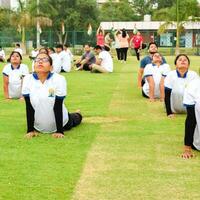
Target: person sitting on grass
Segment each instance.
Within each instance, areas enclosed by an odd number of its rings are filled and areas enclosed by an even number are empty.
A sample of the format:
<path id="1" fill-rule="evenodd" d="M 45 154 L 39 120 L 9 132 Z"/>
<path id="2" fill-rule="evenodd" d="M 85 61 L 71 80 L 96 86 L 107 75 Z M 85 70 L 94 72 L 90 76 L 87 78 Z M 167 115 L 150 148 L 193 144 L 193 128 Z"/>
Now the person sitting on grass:
<path id="1" fill-rule="evenodd" d="M 4 97 L 7 99 L 20 99 L 24 98 L 22 96 L 21 90 L 23 79 L 24 76 L 29 73 L 29 71 L 27 65 L 21 63 L 22 59 L 21 53 L 13 51 L 10 55 L 10 59 L 9 57 L 10 63 L 4 66 L 2 73 L 3 73 L 3 79 Z"/>
<path id="2" fill-rule="evenodd" d="M 186 87 L 190 82 L 198 77 L 197 73 L 193 71 L 188 70 L 190 63 L 190 61 L 187 55 L 183 54 L 179 54 L 175 59 L 174 63 L 176 67 L 176 70 L 170 71 L 166 78 L 165 79 L 164 83 L 165 89 L 165 102 L 166 112 L 168 117 L 174 117 L 174 113 L 186 113 L 186 109 L 183 105 L 183 99 L 184 91 Z"/>
<path id="3" fill-rule="evenodd" d="M 77 66 L 76 70 L 81 70 L 90 71 L 91 69 L 90 65 L 96 62 L 96 59 L 94 54 L 91 50 L 91 46 L 89 44 L 85 44 L 84 47 L 84 53 L 80 59 L 76 61 L 75 62 L 76 68 Z"/>
<path id="4" fill-rule="evenodd" d="M 149 98 L 150 102 L 155 101 L 156 97 L 160 99 L 160 101 L 164 101 L 164 80 L 170 70 L 170 68 L 168 64 L 162 64 L 162 58 L 161 54 L 157 52 L 158 53 L 154 53 L 152 59 L 152 63 L 147 65 L 144 70 L 145 83 L 144 84 L 142 88 L 142 93 L 144 97 Z"/>
<path id="5" fill-rule="evenodd" d="M 106 73 L 113 72 L 113 61 L 111 56 L 109 52 L 104 50 L 102 50 L 102 47 L 98 45 L 94 48 L 94 50 L 98 56 L 98 60 L 97 58 L 96 64 L 92 64 L 91 67 L 91 72 L 95 72 Z"/>
<path id="6" fill-rule="evenodd" d="M 48 54 L 42 53 L 38 54 L 35 60 L 35 66 L 34 73 L 29 75 L 25 76 L 23 83 L 22 89 L 22 93 L 24 97 L 26 105 L 27 131 L 26 137 L 31 138 L 35 136 L 39 136 L 37 132 L 52 133 L 53 138 L 64 138 L 64 131 L 69 130 L 74 127 L 80 124 L 82 120 L 82 116 L 79 111 L 72 113 L 68 113 L 67 109 L 64 104 L 64 99 L 66 95 L 66 81 L 64 77 L 56 73 L 52 73 L 52 59 Z"/>
<path id="7" fill-rule="evenodd" d="M 200 150 L 200 86 L 199 88 L 200 83 L 200 79 L 198 78 L 199 79 L 192 80 L 188 85 L 185 90 L 183 100 L 183 104 L 186 106 L 187 114 L 185 122 L 185 128 L 184 145 L 184 149 L 182 155 L 183 158 L 186 159 L 194 157 L 193 151 L 191 150 Z"/>

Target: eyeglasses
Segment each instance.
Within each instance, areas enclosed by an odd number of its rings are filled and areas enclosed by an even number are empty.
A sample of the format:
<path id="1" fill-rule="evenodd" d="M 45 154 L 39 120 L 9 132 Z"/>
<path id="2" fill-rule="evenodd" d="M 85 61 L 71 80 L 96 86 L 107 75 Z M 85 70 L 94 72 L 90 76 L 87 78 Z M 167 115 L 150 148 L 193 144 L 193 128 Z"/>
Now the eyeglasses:
<path id="1" fill-rule="evenodd" d="M 37 62 L 41 62 L 39 61 L 44 62 L 49 62 L 49 58 L 37 58 L 33 61 Z"/>

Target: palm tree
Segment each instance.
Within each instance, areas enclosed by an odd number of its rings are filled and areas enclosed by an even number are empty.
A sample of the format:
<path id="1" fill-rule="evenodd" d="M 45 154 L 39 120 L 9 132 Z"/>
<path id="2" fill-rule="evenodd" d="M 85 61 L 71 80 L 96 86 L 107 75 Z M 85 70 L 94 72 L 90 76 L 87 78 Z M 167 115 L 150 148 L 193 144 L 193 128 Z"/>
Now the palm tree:
<path id="1" fill-rule="evenodd" d="M 16 11 L 12 11 L 11 18 L 11 25 L 15 26 L 20 33 L 21 33 L 21 37 L 22 47 L 25 51 L 26 50 L 25 46 L 26 38 L 26 28 L 32 27 L 36 25 L 37 22 L 39 22 L 40 26 L 50 26 L 52 25 L 52 21 L 49 18 L 37 15 L 37 12 L 34 16 L 35 11 L 33 8 L 33 3 L 32 1 L 18 0 L 19 6 L 17 10 Z"/>
<path id="2" fill-rule="evenodd" d="M 180 50 L 180 37 L 181 33 L 183 33 L 185 29 L 184 28 L 184 24 L 189 21 L 191 21 L 191 17 L 193 16 L 197 16 L 199 15 L 199 11 L 198 2 L 195 0 L 186 0 L 182 1 L 176 0 L 176 1 L 173 6 L 169 8 L 165 8 L 160 10 L 155 13 L 154 18 L 156 18 L 160 20 L 163 20 L 163 18 L 165 22 L 159 27 L 158 34 L 162 34 L 166 32 L 169 28 L 171 26 L 175 26 L 176 28 L 176 52 L 175 50 L 176 55 L 179 54 Z"/>

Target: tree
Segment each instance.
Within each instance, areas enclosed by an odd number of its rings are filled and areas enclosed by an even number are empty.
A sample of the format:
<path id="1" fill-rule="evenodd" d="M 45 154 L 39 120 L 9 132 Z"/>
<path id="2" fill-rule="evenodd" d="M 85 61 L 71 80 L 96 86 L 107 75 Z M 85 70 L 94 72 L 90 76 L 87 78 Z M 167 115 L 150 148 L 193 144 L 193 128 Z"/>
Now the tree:
<path id="1" fill-rule="evenodd" d="M 176 27 L 176 54 L 180 53 L 179 52 L 179 43 L 180 35 L 184 30 L 184 24 L 189 21 L 190 21 L 190 18 L 194 18 L 199 17 L 200 13 L 200 9 L 198 6 L 198 2 L 195 0 L 183 0 L 185 1 L 176 0 L 172 7 L 168 8 L 161 9 L 154 13 L 153 19 L 166 21 L 160 27 L 158 31 L 158 34 L 161 34 L 167 31 L 170 25 L 175 25 Z"/>
<path id="2" fill-rule="evenodd" d="M 18 6 L 17 10 L 13 11 L 11 11 L 11 17 L 10 19 L 11 25 L 15 26 L 19 33 L 20 31 L 21 35 L 22 49 L 23 47 L 25 51 L 26 49 L 26 44 L 25 46 L 26 38 L 26 28 L 32 27 L 37 25 L 36 24 L 37 20 L 39 20 L 41 24 L 48 26 L 52 25 L 51 24 L 51 20 L 45 17 L 41 16 L 37 16 L 37 11 L 36 13 L 34 9 L 32 9 L 35 2 L 35 1 L 22 0 L 18 0 Z"/>
<path id="3" fill-rule="evenodd" d="M 131 3 L 127 0 L 121 0 L 118 2 L 114 2 L 111 0 L 107 1 L 109 2 L 104 3 L 100 9 L 100 18 L 99 16 L 100 21 L 128 21 L 139 20 L 139 17 L 134 10 L 134 9 Z"/>
<path id="4" fill-rule="evenodd" d="M 59 39 L 59 42 L 63 44 L 66 41 L 67 37 L 67 31 L 65 30 L 86 30 L 88 26 L 89 23 L 95 26 L 98 22 L 98 11 L 97 7 L 96 2 L 95 0 L 56 0 L 58 1 L 52 0 L 44 0 L 40 2 L 39 7 L 40 13 L 47 17 L 51 19 L 53 23 L 52 28 L 56 33 Z"/>
<path id="5" fill-rule="evenodd" d="M 135 13 L 140 17 L 140 20 L 143 20 L 143 16 L 147 14 L 152 14 L 153 10 L 153 5 L 155 5 L 156 1 L 154 0 L 134 0 L 130 1 L 132 3 L 130 3 L 134 9 Z"/>
<path id="6" fill-rule="evenodd" d="M 157 0 L 154 2 L 158 5 L 157 9 L 159 9 L 171 7 L 173 6 L 174 0 Z"/>
<path id="7" fill-rule="evenodd" d="M 9 21 L 10 17 L 10 10 L 9 9 L 1 8 L 0 9 L 0 30 L 3 29 L 4 29 L 10 25 Z"/>

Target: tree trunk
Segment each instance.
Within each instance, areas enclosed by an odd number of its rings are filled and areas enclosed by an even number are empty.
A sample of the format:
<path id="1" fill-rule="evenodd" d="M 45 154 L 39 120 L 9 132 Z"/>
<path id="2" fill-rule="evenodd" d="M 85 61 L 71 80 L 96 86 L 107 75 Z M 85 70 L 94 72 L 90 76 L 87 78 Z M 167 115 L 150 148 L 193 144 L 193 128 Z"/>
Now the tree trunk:
<path id="1" fill-rule="evenodd" d="M 64 36 L 64 40 L 63 44 L 66 44 L 67 40 L 67 35 L 68 37 L 67 31 Z"/>
<path id="2" fill-rule="evenodd" d="M 22 43 L 21 46 L 22 49 L 24 54 L 26 54 L 26 47 L 25 40 L 26 42 L 25 33 L 25 28 L 23 25 L 22 30 L 22 41 L 21 39 Z"/>
<path id="3" fill-rule="evenodd" d="M 181 25 L 177 24 L 176 35 L 176 47 L 175 54 L 176 56 L 180 54 L 180 46 L 179 48 L 180 35 L 179 26 Z"/>
<path id="4" fill-rule="evenodd" d="M 56 30 L 57 37 L 58 35 L 59 43 L 62 44 L 63 44 L 62 35 L 62 33 L 60 33 L 57 31 Z"/>

